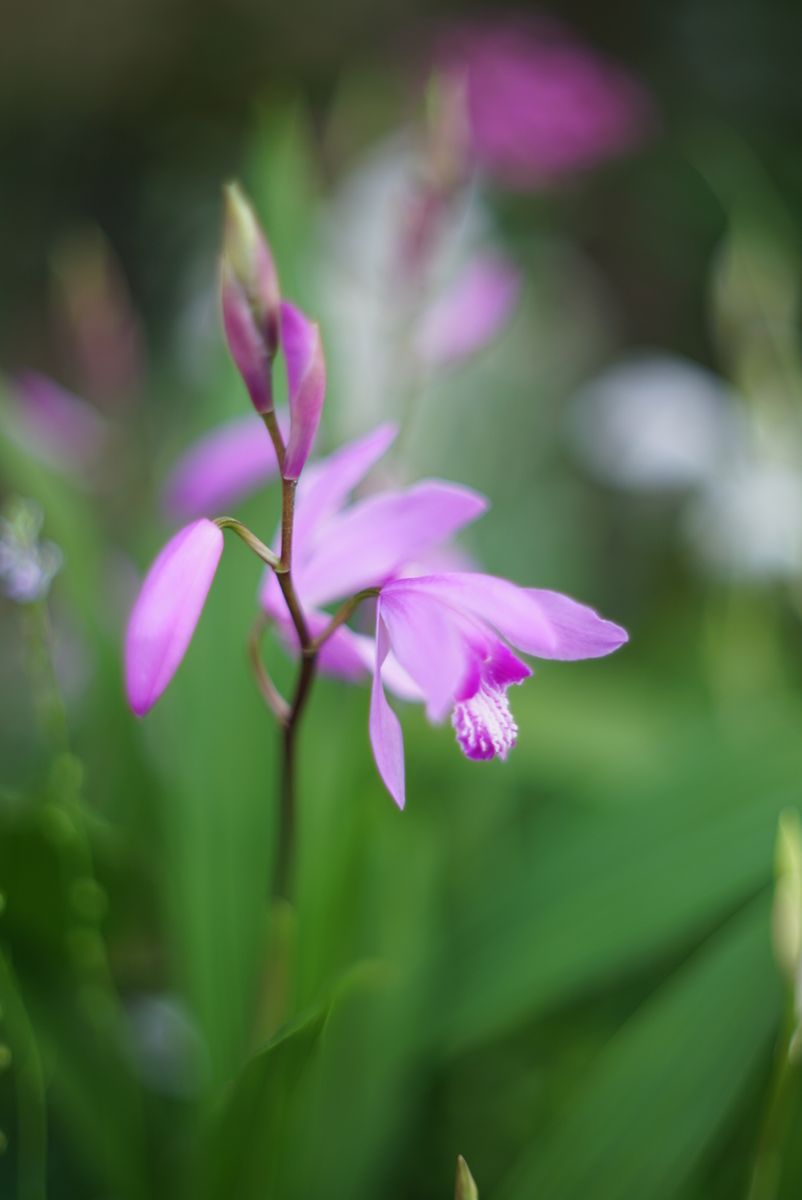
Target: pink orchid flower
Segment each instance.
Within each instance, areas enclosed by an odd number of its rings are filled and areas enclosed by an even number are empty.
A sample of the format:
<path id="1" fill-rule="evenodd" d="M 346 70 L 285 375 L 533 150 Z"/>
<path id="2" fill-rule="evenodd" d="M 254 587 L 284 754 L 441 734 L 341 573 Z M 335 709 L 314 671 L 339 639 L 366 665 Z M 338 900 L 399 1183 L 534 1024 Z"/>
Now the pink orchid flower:
<path id="1" fill-rule="evenodd" d="M 429 719 L 440 723 L 450 711 L 457 740 L 465 755 L 472 760 L 505 759 L 517 740 L 517 727 L 510 710 L 507 689 L 530 676 L 531 668 L 514 654 L 510 646 L 538 658 L 572 660 L 600 657 L 616 650 L 629 639 L 625 630 L 565 595 L 548 590 L 523 588 L 503 579 L 484 574 L 458 572 L 394 580 L 381 589 L 376 616 L 376 650 L 369 722 L 371 744 L 380 776 L 399 808 L 405 807 L 405 785 L 403 740 L 400 723 L 384 695 L 384 666 L 389 653 L 421 692 Z"/>
<path id="2" fill-rule="evenodd" d="M 301 479 L 296 507 L 293 576 L 313 637 L 322 632 L 330 618 L 321 606 L 391 579 L 401 566 L 443 542 L 484 510 L 487 502 L 472 490 L 439 481 L 425 481 L 409 488 L 375 494 L 344 509 L 344 500 L 391 444 L 397 430 L 387 424 L 314 465 Z M 223 534 L 215 522 L 203 517 L 184 527 L 166 544 L 146 574 L 127 626 L 125 653 L 125 678 L 128 701 L 135 714 L 142 716 L 158 701 L 180 666 L 200 618 L 223 549 Z M 321 653 L 321 667 L 350 679 L 366 678 L 374 666 L 374 639 L 343 626 L 327 641 Z M 262 603 L 289 640 L 293 629 L 272 571 L 263 588 Z M 420 698 L 419 690 L 404 671 L 390 662 L 384 671 L 387 684 L 405 698 Z"/>
<path id="3" fill-rule="evenodd" d="M 402 573 L 406 566 L 442 544 L 487 509 L 487 500 L 472 489 L 438 480 L 425 480 L 410 487 L 376 493 L 345 507 L 347 498 L 384 454 L 398 431 L 387 423 L 309 468 L 298 487 L 295 522 L 296 553 L 293 564 L 293 578 L 313 637 L 321 633 L 330 619 L 324 607 L 367 588 L 377 587 Z M 323 671 L 354 681 L 368 677 L 375 659 L 375 640 L 343 625 L 324 643 L 318 662 Z M 274 575 L 268 573 L 260 595 L 263 608 L 273 618 L 290 645 L 298 644 Z M 407 698 L 420 698 L 418 688 L 391 659 L 387 666 L 387 683 L 396 693 Z"/>

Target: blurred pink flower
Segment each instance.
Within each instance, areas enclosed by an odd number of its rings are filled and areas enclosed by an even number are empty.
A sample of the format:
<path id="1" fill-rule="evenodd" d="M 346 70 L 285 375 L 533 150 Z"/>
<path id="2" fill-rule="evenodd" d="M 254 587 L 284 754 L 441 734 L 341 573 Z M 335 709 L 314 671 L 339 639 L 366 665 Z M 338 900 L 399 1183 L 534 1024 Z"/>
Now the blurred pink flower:
<path id="1" fill-rule="evenodd" d="M 456 27 L 442 40 L 438 57 L 439 68 L 463 80 L 468 114 L 470 153 L 476 165 L 512 188 L 538 188 L 576 172 L 584 171 L 634 148 L 646 137 L 653 118 L 652 105 L 643 88 L 627 74 L 579 42 L 557 24 L 547 21 L 509 20 L 503 23 L 475 22 Z"/>
<path id="2" fill-rule="evenodd" d="M 190 446 L 174 465 L 164 487 L 163 502 L 167 514 L 173 519 L 188 520 L 212 512 L 222 512 L 278 474 L 275 452 L 264 427 L 251 412 L 211 430 Z"/>
<path id="3" fill-rule="evenodd" d="M 383 665 L 389 652 L 421 692 L 429 718 L 438 723 L 451 711 L 457 741 L 466 756 L 473 760 L 505 759 L 517 740 L 517 726 L 510 711 L 507 689 L 529 677 L 532 669 L 513 654 L 507 643 L 530 655 L 544 659 L 578 660 L 611 654 L 629 639 L 626 631 L 589 608 L 558 592 L 520 587 L 506 580 L 481 573 L 449 573 L 392 581 L 383 587 L 377 604 L 375 664 L 370 713 L 370 736 L 377 768 L 394 801 L 403 808 L 405 800 L 403 739 L 400 725 L 383 692 Z"/>
<path id="4" fill-rule="evenodd" d="M 73 471 L 82 471 L 99 459 L 108 442 L 110 429 L 107 421 L 94 407 L 65 389 L 48 377 L 29 369 L 16 377 L 11 406 L 12 432 L 27 448 L 47 461 Z"/>
<path id="5" fill-rule="evenodd" d="M 141 385 L 146 365 L 144 331 L 134 307 L 122 267 L 111 245 L 99 230 L 89 228 L 61 244 L 55 255 L 58 312 L 78 367 L 83 390 L 107 412 L 119 411 L 132 400 Z"/>
<path id="6" fill-rule="evenodd" d="M 423 316 L 418 328 L 416 343 L 417 352 L 422 361 L 433 367 L 454 364 L 483 348 L 506 324 L 517 302 L 521 288 L 521 273 L 507 260 L 497 254 L 485 253 L 474 259 Z"/>

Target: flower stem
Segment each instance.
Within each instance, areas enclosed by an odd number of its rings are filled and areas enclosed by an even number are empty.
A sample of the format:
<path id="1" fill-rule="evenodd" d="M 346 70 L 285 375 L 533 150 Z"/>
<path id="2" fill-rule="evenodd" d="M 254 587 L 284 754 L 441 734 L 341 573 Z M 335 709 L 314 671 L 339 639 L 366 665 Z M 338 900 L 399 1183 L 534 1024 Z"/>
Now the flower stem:
<path id="1" fill-rule="evenodd" d="M 272 410 L 261 415 L 274 447 L 280 472 L 283 474 L 284 464 L 286 452 L 284 441 L 278 423 L 275 412 Z"/>
<path id="2" fill-rule="evenodd" d="M 264 612 L 260 612 L 252 625 L 248 641 L 248 654 L 255 680 L 265 703 L 274 715 L 279 725 L 283 728 L 289 719 L 290 706 L 275 686 L 264 665 L 261 652 L 262 639 L 269 624 L 269 619 Z"/>
<path id="3" fill-rule="evenodd" d="M 292 701 L 289 705 L 277 692 L 262 663 L 260 652 L 261 639 L 266 623 L 263 618 L 258 619 L 253 628 L 249 645 L 251 661 L 260 691 L 280 725 L 282 750 L 278 840 L 274 892 L 277 898 L 290 899 L 293 889 L 293 876 L 297 819 L 296 743 L 299 724 L 315 676 L 317 653 L 302 606 L 294 585 L 291 572 L 295 508 L 296 481 L 282 478 L 287 449 L 275 415 L 273 411 L 263 414 L 263 420 L 274 447 L 279 468 L 282 474 L 281 535 L 281 555 L 279 560 L 268 550 L 269 558 L 259 551 L 268 549 L 261 544 L 257 547 L 249 543 L 274 570 L 288 611 L 299 640 L 301 652 L 300 668 Z"/>
<path id="4" fill-rule="evenodd" d="M 246 526 L 236 518 L 224 516 L 216 518 L 214 522 L 221 530 L 230 529 L 264 562 L 276 571 L 280 564 L 278 557 Z"/>
<path id="5" fill-rule="evenodd" d="M 362 602 L 366 599 L 379 596 L 380 588 L 373 587 L 362 590 L 346 600 L 332 617 L 328 624 L 320 634 L 312 640 L 311 648 L 312 652 L 317 653 L 339 627 L 343 625 L 353 614 Z"/>

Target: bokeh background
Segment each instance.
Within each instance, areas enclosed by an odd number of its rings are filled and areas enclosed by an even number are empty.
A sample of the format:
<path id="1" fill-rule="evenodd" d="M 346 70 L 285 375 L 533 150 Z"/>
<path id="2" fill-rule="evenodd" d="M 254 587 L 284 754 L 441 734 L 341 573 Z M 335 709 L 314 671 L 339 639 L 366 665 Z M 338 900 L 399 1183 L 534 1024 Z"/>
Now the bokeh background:
<path id="1" fill-rule="evenodd" d="M 61 562 L 45 602 L 15 598 L 7 562 L 0 608 L 0 1191 L 4 1197 L 432 1198 L 451 1195 L 456 1154 L 466 1155 L 482 1196 L 508 1200 L 712 1200 L 798 1196 L 802 1185 L 797 1068 L 789 1063 L 802 901 L 793 851 L 802 762 L 802 444 L 798 309 L 801 223 L 802 11 L 792 0 L 566 3 L 501 15 L 494 7 L 301 0 L 297 4 L 53 1 L 5 10 L 0 48 L 0 488 L 8 546 L 20 499 L 34 502 Z M 240 177 L 268 229 L 286 294 L 320 318 L 331 374 L 321 451 L 415 405 L 395 472 L 453 478 L 488 493 L 493 508 L 462 546 L 485 570 L 578 595 L 630 629 L 631 645 L 608 661 L 545 665 L 512 697 L 521 737 L 507 764 L 473 765 L 413 707 L 404 711 L 410 800 L 402 816 L 384 793 L 369 756 L 366 689 L 320 680 L 302 732 L 298 902 L 270 906 L 278 756 L 244 653 L 260 573 L 240 546 L 228 551 L 188 658 L 160 706 L 141 723 L 124 706 L 119 647 L 140 573 L 176 524 L 162 500 L 173 462 L 201 434 L 247 410 L 247 398 L 225 352 L 215 298 L 223 181 Z M 434 121 L 427 75 L 455 29 L 546 18 L 637 81 L 649 113 L 632 145 L 587 167 L 521 181 L 478 165 L 446 199 L 431 277 L 449 281 L 479 248 L 501 255 L 518 273 L 521 294 L 503 329 L 459 363 L 416 368 L 397 309 L 398 199 L 425 185 Z M 272 487 L 237 502 L 236 513 L 267 539 L 277 518 Z M 35 405 L 33 370 L 82 400 L 80 409 Z M 784 820 L 783 908 L 774 897 L 779 814 Z M 269 652 L 281 683 L 290 669 L 276 645 Z M 544 127 L 569 101 L 544 102 Z"/>

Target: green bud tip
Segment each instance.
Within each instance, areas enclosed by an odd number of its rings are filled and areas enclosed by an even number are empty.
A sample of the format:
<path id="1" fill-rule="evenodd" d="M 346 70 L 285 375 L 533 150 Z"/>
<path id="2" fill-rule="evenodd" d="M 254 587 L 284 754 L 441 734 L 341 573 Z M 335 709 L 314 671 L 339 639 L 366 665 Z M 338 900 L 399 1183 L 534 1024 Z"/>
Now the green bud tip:
<path id="1" fill-rule="evenodd" d="M 479 1195 L 477 1187 L 475 1182 L 464 1158 L 460 1155 L 457 1159 L 456 1179 L 455 1188 L 455 1200 L 478 1200 Z"/>

